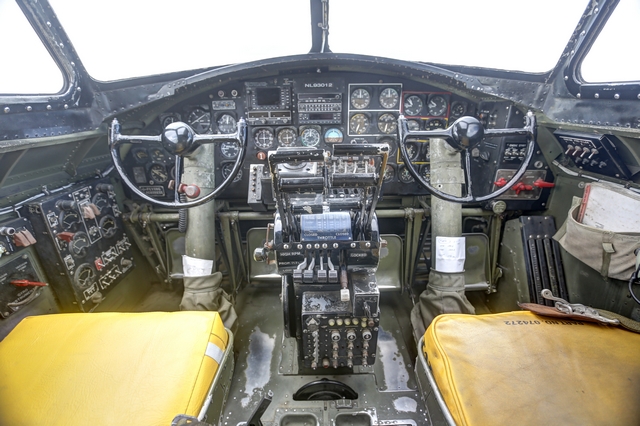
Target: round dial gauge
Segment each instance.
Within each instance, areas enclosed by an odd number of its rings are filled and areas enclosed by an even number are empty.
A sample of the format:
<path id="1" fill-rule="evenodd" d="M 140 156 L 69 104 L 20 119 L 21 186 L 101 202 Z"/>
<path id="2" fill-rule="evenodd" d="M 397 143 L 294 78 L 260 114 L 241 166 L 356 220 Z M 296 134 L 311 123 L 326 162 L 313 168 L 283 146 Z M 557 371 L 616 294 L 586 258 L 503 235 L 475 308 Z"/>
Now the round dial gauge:
<path id="1" fill-rule="evenodd" d="M 393 167 L 393 166 L 388 164 L 385 169 L 385 173 L 384 178 L 383 177 L 384 182 L 387 182 L 392 181 L 395 175 L 395 171 Z"/>
<path id="2" fill-rule="evenodd" d="M 311 147 L 319 145 L 320 140 L 320 134 L 317 129 L 313 128 L 307 128 L 302 131 L 301 137 L 301 141 L 303 146 Z"/>
<path id="3" fill-rule="evenodd" d="M 270 149 L 273 145 L 274 139 L 274 135 L 270 129 L 259 129 L 254 136 L 254 142 L 256 147 L 262 149 Z"/>
<path id="4" fill-rule="evenodd" d="M 363 88 L 359 88 L 354 90 L 351 94 L 351 104 L 354 108 L 359 109 L 363 109 L 367 107 L 370 103 L 371 98 L 369 92 Z"/>
<path id="5" fill-rule="evenodd" d="M 412 95 L 404 99 L 404 111 L 406 115 L 411 116 L 418 116 L 423 108 L 424 104 L 421 98 L 415 95 Z"/>
<path id="6" fill-rule="evenodd" d="M 456 101 L 452 104 L 451 109 L 451 116 L 455 118 L 458 118 L 463 116 L 466 112 L 466 106 L 464 103 Z"/>
<path id="7" fill-rule="evenodd" d="M 69 245 L 69 252 L 76 257 L 80 258 L 85 256 L 87 248 L 90 246 L 90 242 L 89 238 L 85 232 L 78 232 L 74 234 L 74 235 Z"/>
<path id="8" fill-rule="evenodd" d="M 76 270 L 74 277 L 74 281 L 77 287 L 84 289 L 90 287 L 93 283 L 95 278 L 95 274 L 92 267 L 87 263 L 86 263 L 79 266 Z"/>
<path id="9" fill-rule="evenodd" d="M 428 121 L 426 125 L 428 131 L 429 130 L 433 130 L 438 129 L 445 128 L 445 124 L 444 120 L 438 119 L 433 119 Z"/>
<path id="10" fill-rule="evenodd" d="M 197 134 L 206 133 L 210 129 L 212 120 L 210 112 L 206 111 L 202 108 L 198 107 L 193 109 L 187 116 L 187 122 L 193 129 Z"/>
<path id="11" fill-rule="evenodd" d="M 407 120 L 407 126 L 409 131 L 419 131 L 420 129 L 420 123 L 416 120 Z"/>
<path id="12" fill-rule="evenodd" d="M 163 162 L 166 160 L 166 156 L 164 152 L 160 149 L 156 148 L 151 150 L 151 157 L 154 162 Z"/>
<path id="13" fill-rule="evenodd" d="M 340 129 L 336 128 L 331 128 L 326 131 L 324 135 L 324 139 L 326 143 L 332 143 L 334 144 L 343 142 L 343 133 Z"/>
<path id="14" fill-rule="evenodd" d="M 98 192 L 92 199 L 92 203 L 102 212 L 109 206 L 109 199 L 106 193 Z"/>
<path id="15" fill-rule="evenodd" d="M 428 165 L 423 165 L 420 170 L 420 174 L 428 183 L 430 180 L 430 166 Z"/>
<path id="16" fill-rule="evenodd" d="M 150 167 L 149 172 L 150 178 L 156 183 L 161 183 L 166 182 L 169 178 L 167 171 L 163 165 L 158 164 L 154 164 Z"/>
<path id="17" fill-rule="evenodd" d="M 433 116 L 443 116 L 446 114 L 448 103 L 446 99 L 442 96 L 438 95 L 433 95 L 429 100 L 427 105 L 428 111 L 428 115 Z"/>
<path id="18" fill-rule="evenodd" d="M 142 148 L 134 148 L 132 151 L 133 155 L 135 159 L 138 163 L 145 163 L 148 161 L 149 155 L 146 149 Z"/>
<path id="19" fill-rule="evenodd" d="M 384 108 L 388 109 L 395 108 L 398 103 L 399 99 L 399 94 L 397 90 L 393 88 L 386 88 L 380 93 L 379 99 L 380 105 Z"/>
<path id="20" fill-rule="evenodd" d="M 221 171 L 223 178 L 227 178 L 230 174 L 233 168 L 234 163 L 224 163 L 222 167 Z M 237 174 L 235 178 L 234 177 L 233 182 L 237 182 L 241 180 L 242 178 L 242 169 L 239 169 Z"/>
<path id="21" fill-rule="evenodd" d="M 109 238 L 113 237 L 117 231 L 117 227 L 116 222 L 114 217 L 110 215 L 106 215 L 101 219 L 99 223 L 101 232 L 104 237 Z"/>
<path id="22" fill-rule="evenodd" d="M 218 118 L 217 123 L 218 129 L 221 133 L 226 134 L 234 133 L 237 128 L 237 121 L 232 115 L 228 114 L 223 114 Z"/>
<path id="23" fill-rule="evenodd" d="M 171 114 L 173 115 L 168 115 L 162 118 L 161 124 L 162 124 L 163 129 L 167 127 L 170 124 L 179 121 L 179 117 L 176 115 L 175 115 Z"/>
<path id="24" fill-rule="evenodd" d="M 420 153 L 420 147 L 418 143 L 412 142 L 407 142 L 406 145 L 406 149 L 409 156 L 409 161 L 413 161 L 412 162 L 416 160 Z"/>
<path id="25" fill-rule="evenodd" d="M 409 183 L 414 182 L 414 179 L 409 172 L 404 166 L 400 166 L 398 177 L 401 182 L 405 183 Z"/>
<path id="26" fill-rule="evenodd" d="M 68 231 L 72 229 L 74 225 L 80 222 L 80 217 L 77 211 L 73 210 L 63 210 L 60 214 L 60 221 L 64 229 Z"/>
<path id="27" fill-rule="evenodd" d="M 226 158 L 232 159 L 237 157 L 237 156 L 239 152 L 239 147 L 237 143 L 232 141 L 225 141 L 221 143 L 220 148 L 222 155 Z"/>
<path id="28" fill-rule="evenodd" d="M 351 132 L 357 134 L 362 134 L 366 132 L 369 126 L 369 118 L 364 114 L 360 113 L 352 116 L 349 121 L 349 127 Z"/>
<path id="29" fill-rule="evenodd" d="M 297 135 L 295 130 L 291 128 L 285 128 L 278 131 L 277 136 L 278 142 L 280 146 L 290 147 L 294 145 L 297 138 Z"/>
<path id="30" fill-rule="evenodd" d="M 382 132 L 386 134 L 394 133 L 397 129 L 397 124 L 396 117 L 392 114 L 386 113 L 381 115 L 378 119 L 377 126 L 378 124 L 378 129 Z"/>

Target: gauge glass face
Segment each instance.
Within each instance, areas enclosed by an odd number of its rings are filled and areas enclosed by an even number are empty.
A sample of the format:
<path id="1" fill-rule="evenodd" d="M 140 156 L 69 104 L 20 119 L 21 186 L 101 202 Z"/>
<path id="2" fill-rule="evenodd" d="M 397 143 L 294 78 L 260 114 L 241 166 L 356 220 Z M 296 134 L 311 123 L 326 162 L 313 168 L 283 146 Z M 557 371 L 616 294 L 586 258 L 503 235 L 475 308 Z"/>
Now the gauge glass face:
<path id="1" fill-rule="evenodd" d="M 297 137 L 296 130 L 289 128 L 285 128 L 278 131 L 277 136 L 278 142 L 280 146 L 290 147 L 294 145 Z"/>
<path id="2" fill-rule="evenodd" d="M 421 177 L 428 182 L 430 182 L 430 166 L 428 165 L 423 165 L 421 168 L 420 173 Z"/>
<path id="3" fill-rule="evenodd" d="M 451 111 L 451 116 L 457 118 L 462 117 L 466 112 L 466 106 L 464 103 L 460 102 L 455 102 L 452 104 Z"/>
<path id="4" fill-rule="evenodd" d="M 406 145 L 407 154 L 409 155 L 409 161 L 415 161 L 419 155 L 420 151 L 420 147 L 417 143 L 413 142 L 407 142 Z"/>
<path id="5" fill-rule="evenodd" d="M 85 255 L 87 247 L 89 247 L 90 243 L 89 238 L 86 233 L 82 232 L 77 232 L 74 236 L 69 245 L 69 249 L 72 254 L 77 257 L 82 257 Z"/>
<path id="6" fill-rule="evenodd" d="M 273 145 L 274 139 L 274 135 L 270 129 L 259 129 L 254 136 L 254 142 L 256 147 L 260 149 L 270 149 Z"/>
<path id="7" fill-rule="evenodd" d="M 381 115 L 378 119 L 378 128 L 382 133 L 389 134 L 394 133 L 397 129 L 397 121 L 396 117 L 392 114 L 387 113 Z"/>
<path id="8" fill-rule="evenodd" d="M 100 211 L 101 212 L 106 208 L 109 206 L 109 201 L 108 196 L 104 193 L 98 193 L 93 197 L 92 202 Z"/>
<path id="9" fill-rule="evenodd" d="M 237 143 L 233 141 L 225 141 L 221 143 L 220 148 L 222 155 L 226 158 L 232 159 L 237 157 L 238 154 L 240 149 Z"/>
<path id="10" fill-rule="evenodd" d="M 342 143 L 343 139 L 343 133 L 340 129 L 336 128 L 331 128 L 326 131 L 324 135 L 324 139 L 326 143 L 331 143 L 333 144 Z"/>
<path id="11" fill-rule="evenodd" d="M 117 228 L 115 218 L 110 215 L 105 215 L 100 221 L 100 229 L 104 237 L 109 238 L 115 235 Z"/>
<path id="12" fill-rule="evenodd" d="M 230 175 L 233 168 L 234 163 L 225 163 L 222 167 L 221 171 L 222 175 L 225 179 Z M 242 178 L 242 169 L 239 169 L 237 174 L 235 178 L 233 180 L 234 183 L 240 181 Z"/>
<path id="13" fill-rule="evenodd" d="M 164 162 L 166 159 L 166 154 L 160 149 L 156 148 L 151 150 L 151 157 L 154 162 Z"/>
<path id="14" fill-rule="evenodd" d="M 155 164 L 150 167 L 149 172 L 150 178 L 156 183 L 161 183 L 166 182 L 169 178 L 166 168 L 162 165 L 158 164 Z"/>
<path id="15" fill-rule="evenodd" d="M 438 129 L 445 128 L 445 123 L 443 120 L 439 119 L 433 119 L 428 121 L 426 126 L 428 131 L 429 130 L 433 130 Z"/>
<path id="16" fill-rule="evenodd" d="M 232 115 L 228 114 L 224 114 L 218 118 L 217 123 L 218 128 L 221 133 L 226 134 L 234 133 L 237 128 L 237 121 Z"/>
<path id="17" fill-rule="evenodd" d="M 360 113 L 352 116 L 349 122 L 349 127 L 351 132 L 355 134 L 362 134 L 366 132 L 369 126 L 369 118 L 364 114 Z"/>
<path id="18" fill-rule="evenodd" d="M 81 264 L 77 269 L 74 275 L 74 280 L 77 286 L 82 289 L 88 288 L 93 282 L 95 275 L 92 268 L 89 264 Z"/>
<path id="19" fill-rule="evenodd" d="M 401 167 L 399 171 L 399 175 L 398 177 L 401 182 L 405 183 L 409 183 L 414 182 L 414 179 L 406 167 Z"/>
<path id="20" fill-rule="evenodd" d="M 60 221 L 62 225 L 65 230 L 70 230 L 76 224 L 80 222 L 80 217 L 77 211 L 71 210 L 63 210 L 60 215 Z"/>
<path id="21" fill-rule="evenodd" d="M 363 109 L 367 107 L 370 103 L 371 98 L 369 92 L 363 88 L 359 88 L 354 90 L 351 94 L 351 104 L 354 108 L 359 109 Z"/>
<path id="22" fill-rule="evenodd" d="M 171 114 L 173 115 L 168 115 L 162 118 L 162 122 L 161 122 L 163 129 L 167 127 L 168 125 L 173 123 L 179 121 L 179 117 L 176 115 Z"/>
<path id="23" fill-rule="evenodd" d="M 416 120 L 408 120 L 407 122 L 407 126 L 409 131 L 419 131 L 420 129 L 420 123 Z"/>
<path id="24" fill-rule="evenodd" d="M 210 129 L 211 125 L 211 116 L 210 112 L 206 111 L 202 108 L 197 107 L 193 109 L 187 116 L 187 122 L 193 129 L 196 133 L 200 134 L 205 133 Z"/>
<path id="25" fill-rule="evenodd" d="M 433 116 L 445 116 L 448 104 L 447 100 L 443 97 L 439 95 L 433 95 L 429 100 L 427 105 L 428 109 L 428 115 Z"/>
<path id="26" fill-rule="evenodd" d="M 419 116 L 423 108 L 424 103 L 420 97 L 416 95 L 412 95 L 404 99 L 404 111 L 406 115 L 411 116 Z"/>
<path id="27" fill-rule="evenodd" d="M 320 134 L 317 129 L 313 128 L 305 128 L 301 135 L 301 141 L 303 146 L 311 147 L 319 145 L 320 139 Z"/>
<path id="28" fill-rule="evenodd" d="M 146 163 L 148 160 L 149 156 L 147 150 L 143 148 L 134 148 L 132 151 L 133 155 L 135 159 L 138 163 Z"/>
<path id="29" fill-rule="evenodd" d="M 395 171 L 392 165 L 387 165 L 385 169 L 385 174 L 383 179 L 385 183 L 386 182 L 392 181 L 395 175 Z"/>
<path id="30" fill-rule="evenodd" d="M 399 99 L 399 94 L 397 90 L 393 88 L 386 88 L 380 93 L 379 99 L 380 105 L 384 108 L 389 109 L 394 108 L 397 106 Z"/>

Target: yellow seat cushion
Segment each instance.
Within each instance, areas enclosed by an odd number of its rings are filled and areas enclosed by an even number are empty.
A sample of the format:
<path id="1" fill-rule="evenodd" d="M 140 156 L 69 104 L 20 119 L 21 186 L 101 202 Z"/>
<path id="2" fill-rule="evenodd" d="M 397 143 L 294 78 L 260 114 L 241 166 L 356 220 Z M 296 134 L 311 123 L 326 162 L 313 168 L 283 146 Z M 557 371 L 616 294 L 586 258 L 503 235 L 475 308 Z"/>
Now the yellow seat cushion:
<path id="1" fill-rule="evenodd" d="M 424 334 L 424 350 L 439 389 L 457 425 L 543 425 L 547 424 L 596 425 L 636 425 L 640 423 L 640 335 L 618 328 L 589 323 L 566 321 L 542 317 L 524 311 L 478 316 L 454 314 L 437 316 Z"/>
<path id="2" fill-rule="evenodd" d="M 0 344 L 0 425 L 170 425 L 173 418 L 178 414 L 198 415 L 218 369 L 218 363 L 204 353 L 212 348 L 210 343 L 223 352 L 227 345 L 228 335 L 217 312 L 131 313 L 64 314 L 29 317 L 20 322 Z"/>

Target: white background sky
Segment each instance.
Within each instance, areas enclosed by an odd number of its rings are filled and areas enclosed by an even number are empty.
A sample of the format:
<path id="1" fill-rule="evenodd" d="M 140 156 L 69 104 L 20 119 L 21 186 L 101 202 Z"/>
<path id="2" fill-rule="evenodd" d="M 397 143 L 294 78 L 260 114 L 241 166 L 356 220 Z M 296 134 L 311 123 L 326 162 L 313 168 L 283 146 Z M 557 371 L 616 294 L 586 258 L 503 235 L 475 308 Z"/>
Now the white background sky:
<path id="1" fill-rule="evenodd" d="M 98 80 L 110 80 L 232 63 L 285 55 L 307 53 L 311 44 L 308 0 L 180 0 L 113 0 L 105 1 L 49 0 L 90 74 Z M 392 0 L 330 0 L 330 47 L 335 52 L 364 54 L 448 64 L 470 65 L 537 72 L 547 71 L 555 65 L 586 5 L 586 0 L 538 0 L 534 2 L 517 0 Z M 0 0 L 0 30 L 4 35 L 0 50 L 0 93 L 55 93 L 62 87 L 61 75 L 13 0 Z M 640 57 L 637 53 L 640 12 L 640 0 L 621 0 L 620 6 L 602 36 L 606 41 L 596 46 L 585 62 L 584 77 L 590 81 L 635 79 L 640 68 Z"/>

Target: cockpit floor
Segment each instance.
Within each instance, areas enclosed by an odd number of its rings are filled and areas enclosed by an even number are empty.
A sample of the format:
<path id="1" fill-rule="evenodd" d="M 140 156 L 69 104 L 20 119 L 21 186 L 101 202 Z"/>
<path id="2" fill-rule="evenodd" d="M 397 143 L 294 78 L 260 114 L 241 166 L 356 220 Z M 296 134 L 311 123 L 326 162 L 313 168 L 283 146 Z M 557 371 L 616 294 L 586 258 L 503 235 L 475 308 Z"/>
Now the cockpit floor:
<path id="1" fill-rule="evenodd" d="M 234 343 L 237 359 L 229 396 L 224 412 L 222 424 L 235 426 L 247 421 L 263 396 L 271 392 L 273 401 L 261 418 L 264 425 L 393 425 L 428 425 L 426 411 L 418 390 L 414 372 L 415 349 L 409 319 L 410 305 L 406 297 L 398 293 L 385 293 L 381 299 L 381 329 L 379 335 L 377 361 L 372 367 L 356 367 L 352 373 L 336 375 L 334 369 L 320 369 L 312 375 L 297 375 L 297 369 L 295 340 L 283 336 L 283 318 L 280 297 L 280 286 L 268 285 L 250 285 L 242 290 L 237 300 L 239 324 Z M 293 394 L 303 385 L 323 378 L 340 381 L 349 386 L 359 394 L 356 400 L 321 401 L 293 401 Z"/>

